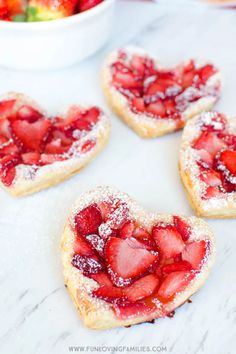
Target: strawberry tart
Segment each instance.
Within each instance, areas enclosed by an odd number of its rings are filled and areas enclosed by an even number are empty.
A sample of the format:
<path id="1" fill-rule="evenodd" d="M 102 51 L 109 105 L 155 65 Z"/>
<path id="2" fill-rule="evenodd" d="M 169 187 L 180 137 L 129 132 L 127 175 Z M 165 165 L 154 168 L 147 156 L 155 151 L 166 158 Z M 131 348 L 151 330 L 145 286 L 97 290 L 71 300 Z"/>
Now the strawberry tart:
<path id="1" fill-rule="evenodd" d="M 162 215 L 147 212 L 127 195 L 109 187 L 99 187 L 82 195 L 75 204 L 71 211 L 63 233 L 61 245 L 65 284 L 86 326 L 95 329 L 105 329 L 120 326 L 127 326 L 171 315 L 175 309 L 187 301 L 204 283 L 208 276 L 214 260 L 215 250 L 213 234 L 206 223 L 195 217 L 186 217 L 174 215 Z"/>
<path id="2" fill-rule="evenodd" d="M 236 121 L 234 117 L 229 117 L 217 112 L 206 112 L 188 122 L 183 132 L 179 166 L 182 180 L 191 204 L 198 215 L 207 217 L 224 218 L 236 218 Z"/>
<path id="3" fill-rule="evenodd" d="M 173 68 L 164 68 L 152 57 L 140 48 L 132 47 L 125 48 L 113 51 L 106 59 L 102 70 L 102 82 L 104 93 L 111 108 L 120 118 L 138 134 L 144 138 L 152 138 L 166 134 L 182 128 L 188 119 L 192 118 L 195 115 L 212 108 L 220 96 L 221 84 L 220 74 L 216 67 L 210 63 L 203 65 L 198 65 L 194 60 L 190 60 Z"/>
<path id="4" fill-rule="evenodd" d="M 0 102 L 0 182 L 1 186 L 14 195 L 23 195 L 35 192 L 53 185 L 75 174 L 92 160 L 103 148 L 109 137 L 110 125 L 108 117 L 98 108 L 93 106 L 84 107 L 80 106 L 71 106 L 65 115 L 50 117 L 34 102 L 22 94 L 12 94 L 5 95 Z"/>

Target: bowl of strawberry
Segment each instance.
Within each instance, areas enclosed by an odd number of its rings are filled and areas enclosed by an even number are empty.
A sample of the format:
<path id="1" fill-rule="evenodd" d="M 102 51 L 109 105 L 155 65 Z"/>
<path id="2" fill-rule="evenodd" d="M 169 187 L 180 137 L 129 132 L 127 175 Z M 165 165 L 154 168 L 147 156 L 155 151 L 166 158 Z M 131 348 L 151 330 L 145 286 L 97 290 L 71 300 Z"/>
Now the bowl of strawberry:
<path id="1" fill-rule="evenodd" d="M 115 0 L 0 0 L 0 45 L 4 50 L 0 57 L 0 66 L 16 69 L 25 70 L 42 70 L 55 69 L 72 65 L 81 61 L 101 48 L 107 41 L 111 33 L 112 20 L 114 10 Z"/>

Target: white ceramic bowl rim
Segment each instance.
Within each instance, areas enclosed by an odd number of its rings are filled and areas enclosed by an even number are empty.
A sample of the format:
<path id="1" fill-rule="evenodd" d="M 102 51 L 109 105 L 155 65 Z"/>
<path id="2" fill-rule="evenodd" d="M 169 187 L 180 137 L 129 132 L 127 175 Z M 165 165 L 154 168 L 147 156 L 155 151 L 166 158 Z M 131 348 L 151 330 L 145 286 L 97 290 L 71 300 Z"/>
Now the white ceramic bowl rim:
<path id="1" fill-rule="evenodd" d="M 76 22 L 81 23 L 92 18 L 100 13 L 112 4 L 116 0 L 105 0 L 94 7 L 86 11 L 60 19 L 46 21 L 30 22 L 18 22 L 0 21 L 0 31 L 5 29 L 10 30 L 26 30 L 30 31 L 35 30 L 48 30 L 49 28 L 53 28 L 69 26 Z"/>

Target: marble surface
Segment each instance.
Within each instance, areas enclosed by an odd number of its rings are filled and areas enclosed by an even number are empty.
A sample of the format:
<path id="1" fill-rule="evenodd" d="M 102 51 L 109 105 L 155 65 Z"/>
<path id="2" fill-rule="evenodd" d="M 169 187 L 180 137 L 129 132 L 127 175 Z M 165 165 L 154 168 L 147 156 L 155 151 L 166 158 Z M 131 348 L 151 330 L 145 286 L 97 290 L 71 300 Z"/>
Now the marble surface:
<path id="1" fill-rule="evenodd" d="M 100 156 L 77 176 L 55 187 L 21 199 L 14 199 L 0 190 L 1 211 L 0 218 L 0 354 L 68 354 L 70 346 L 153 346 L 166 348 L 163 352 L 174 354 L 235 354 L 236 334 L 235 312 L 236 304 L 236 220 L 209 221 L 216 235 L 217 247 L 217 261 L 207 283 L 192 299 L 192 304 L 186 304 L 176 311 L 174 318 L 159 319 L 155 324 L 147 324 L 101 332 L 95 332 L 87 329 L 83 326 L 63 284 L 60 259 L 59 241 L 68 210 L 75 197 L 94 186 L 104 184 L 113 185 L 133 196 L 147 209 L 192 215 L 181 184 L 177 169 L 177 163 L 181 132 L 150 141 L 142 140 L 111 114 L 112 128 L 110 143 Z M 96 103 L 108 110 L 100 89 L 98 72 L 105 53 L 115 47 L 131 43 L 153 51 L 165 63 L 172 64 L 189 57 L 212 60 L 221 68 L 224 76 L 224 92 L 216 108 L 227 113 L 236 113 L 235 98 L 236 77 L 235 73 L 236 43 L 236 11 L 212 9 L 195 1 L 173 1 L 164 0 L 155 4 L 148 1 L 122 1 L 118 3 L 112 38 L 108 46 L 82 64 L 64 70 L 44 73 L 17 72 L 0 69 L 0 94 L 10 90 L 22 91 L 43 103 L 52 113 L 72 103 L 84 101 Z M 91 348 L 86 352 L 99 352 Z M 105 350 L 115 353 L 113 348 Z"/>

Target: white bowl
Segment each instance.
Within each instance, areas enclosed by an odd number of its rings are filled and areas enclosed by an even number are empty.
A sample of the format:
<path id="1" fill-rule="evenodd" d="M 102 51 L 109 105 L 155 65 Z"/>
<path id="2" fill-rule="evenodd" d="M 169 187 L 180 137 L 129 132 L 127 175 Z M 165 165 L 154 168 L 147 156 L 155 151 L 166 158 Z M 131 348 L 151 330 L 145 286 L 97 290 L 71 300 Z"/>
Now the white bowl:
<path id="1" fill-rule="evenodd" d="M 0 46 L 1 50 L 0 59 L 0 66 L 17 69 L 30 70 L 37 70 L 54 69 L 69 66 L 82 60 L 92 54 L 104 45 L 107 41 L 111 33 L 112 22 L 115 0 L 106 0 L 88 11 L 65 18 L 56 20 L 42 22 L 24 23 L 0 21 Z"/>

